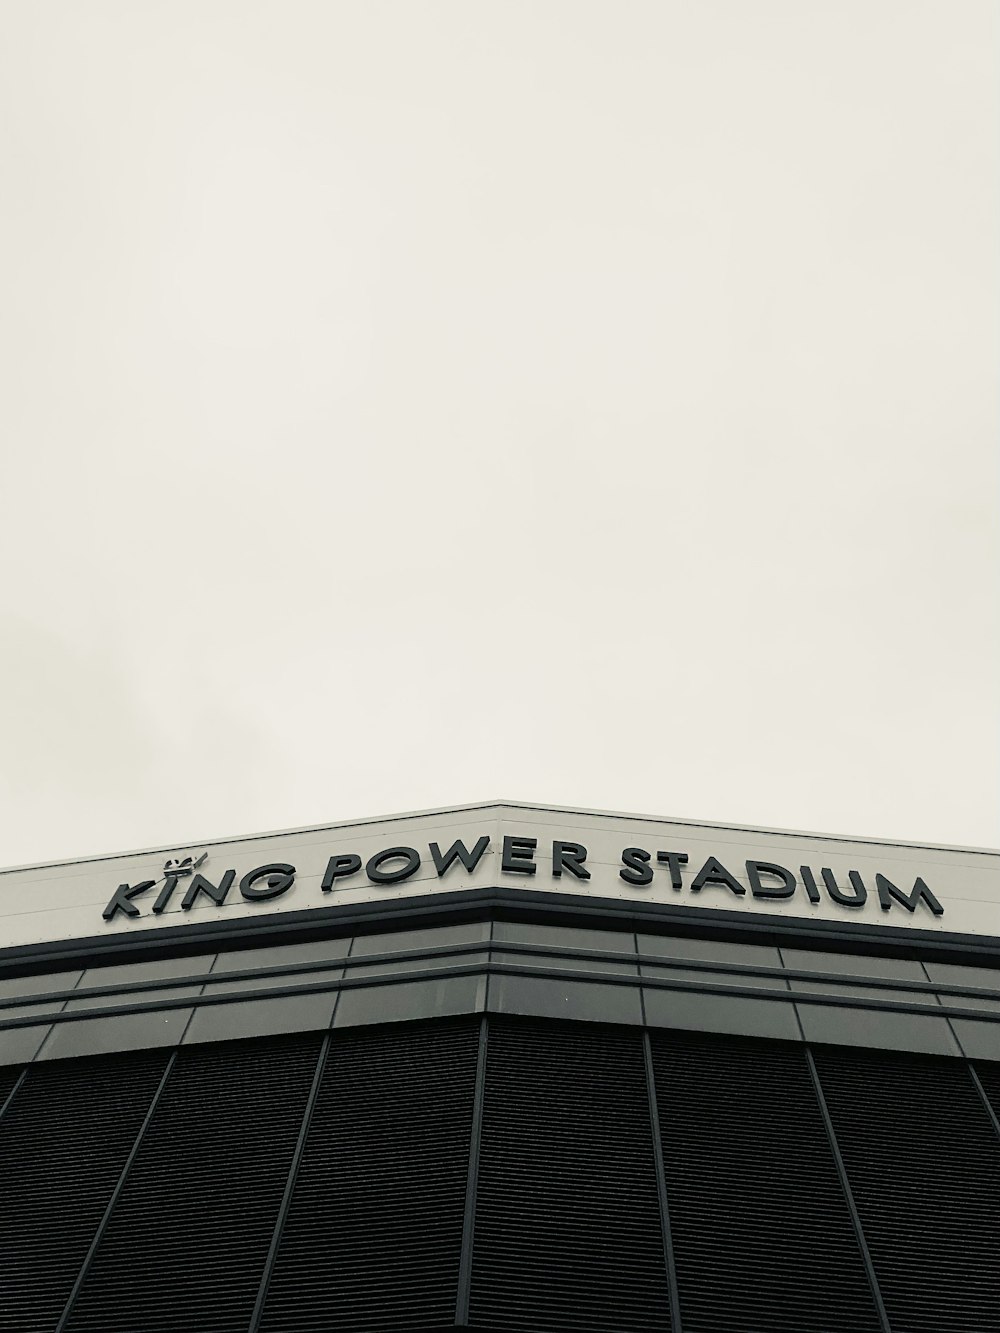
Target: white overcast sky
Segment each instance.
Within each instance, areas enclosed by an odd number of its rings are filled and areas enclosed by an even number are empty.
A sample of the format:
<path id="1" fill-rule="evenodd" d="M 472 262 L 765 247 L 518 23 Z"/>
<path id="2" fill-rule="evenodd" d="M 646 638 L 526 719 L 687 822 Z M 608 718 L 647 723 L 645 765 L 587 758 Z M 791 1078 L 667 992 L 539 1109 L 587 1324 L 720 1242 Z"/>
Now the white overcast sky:
<path id="1" fill-rule="evenodd" d="M 502 797 L 700 819 L 990 846 L 1000 845 L 1000 682 L 997 461 L 1000 343 L 1000 7 L 988 0 L 151 0 L 7 0 L 0 8 L 0 553 L 0 864 L 7 865 Z"/>

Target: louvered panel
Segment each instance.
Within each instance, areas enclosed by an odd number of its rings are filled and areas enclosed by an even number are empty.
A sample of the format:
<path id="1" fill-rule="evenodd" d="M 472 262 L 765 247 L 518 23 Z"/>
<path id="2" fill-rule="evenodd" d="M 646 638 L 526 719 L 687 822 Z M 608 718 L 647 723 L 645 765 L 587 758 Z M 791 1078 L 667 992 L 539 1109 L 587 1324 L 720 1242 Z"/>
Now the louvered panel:
<path id="1" fill-rule="evenodd" d="M 815 1053 L 822 1085 L 865 1231 L 893 1333 L 990 1333 L 1000 1326 L 1000 1146 L 965 1064 L 958 1060 L 818 1046 Z"/>
<path id="2" fill-rule="evenodd" d="M 879 1333 L 878 1315 L 803 1048 L 790 1043 L 668 1032 L 652 1033 L 653 1061 L 674 1253 L 685 1333 L 729 1333 L 734 1327 L 768 1333 Z"/>
<path id="3" fill-rule="evenodd" d="M 362 1028 L 334 1037 L 329 1054 L 264 1310 L 263 1333 L 408 1329 L 454 1326 L 478 1048 L 479 1019 Z"/>
<path id="4" fill-rule="evenodd" d="M 508 1329 L 613 1329 L 617 1332 L 669 1328 L 668 1295 L 641 1032 L 634 1029 L 556 1022 L 489 1019 L 487 1068 L 472 1275 L 471 1324 Z"/>
<path id="5" fill-rule="evenodd" d="M 33 1065 L 0 1122 L 0 1327 L 7 1333 L 51 1333 L 57 1323 L 159 1083 L 166 1061 L 165 1054 L 140 1054 Z"/>
<path id="6" fill-rule="evenodd" d="M 321 1038 L 314 1035 L 181 1048 L 67 1325 L 73 1333 L 246 1333 L 315 1069 Z"/>

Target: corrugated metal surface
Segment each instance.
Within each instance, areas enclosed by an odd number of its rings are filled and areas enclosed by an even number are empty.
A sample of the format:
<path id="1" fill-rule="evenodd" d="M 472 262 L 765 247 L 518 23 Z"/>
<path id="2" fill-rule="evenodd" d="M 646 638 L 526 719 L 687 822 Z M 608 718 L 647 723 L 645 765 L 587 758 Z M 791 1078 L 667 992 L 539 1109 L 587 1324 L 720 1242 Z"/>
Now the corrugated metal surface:
<path id="1" fill-rule="evenodd" d="M 730 1333 L 737 1311 L 739 1328 L 764 1333 L 879 1333 L 878 1316 L 828 1137 L 802 1049 L 789 1043 L 664 1032 L 651 1035 L 656 1092 L 684 1333 Z"/>
<path id="2" fill-rule="evenodd" d="M 818 1046 L 814 1057 L 869 1246 L 893 1333 L 989 1333 L 1000 1328 L 1000 1145 L 964 1062 L 941 1058 Z"/>
<path id="3" fill-rule="evenodd" d="M 263 1333 L 290 1333 L 447 1327 L 454 1324 L 480 1021 L 475 1019 L 358 1029 L 335 1039 L 329 1053 L 263 1314 Z"/>
<path id="4" fill-rule="evenodd" d="M 74 1333 L 246 1333 L 318 1055 L 320 1038 L 316 1035 L 192 1047 L 181 1049 L 114 1209 L 94 1261 L 72 1310 L 68 1328 Z"/>
<path id="5" fill-rule="evenodd" d="M 158 1053 L 89 1059 L 31 1067 L 0 1123 L 0 1327 L 7 1333 L 53 1333 L 160 1079 L 168 1057 Z"/>
<path id="6" fill-rule="evenodd" d="M 506 1329 L 613 1329 L 617 1332 L 669 1328 L 668 1294 L 641 1031 L 590 1024 L 490 1019 L 469 1322 Z"/>
<path id="7" fill-rule="evenodd" d="M 470 1325 L 482 1330 L 669 1330 L 670 1318 L 642 1032 L 599 1024 L 490 1017 L 471 1277 Z M 263 1333 L 352 1333 L 449 1328 L 455 1321 L 481 1019 L 474 1017 L 353 1029 L 333 1034 L 263 1311 Z M 651 1034 L 652 1061 L 684 1333 L 874 1333 L 879 1328 L 862 1258 L 804 1051 L 795 1044 L 659 1030 Z M 67 1323 L 71 1333 L 247 1333 L 317 1066 L 321 1037 L 313 1034 L 182 1048 L 165 1080 Z M 894 1333 L 1000 1333 L 1000 1140 L 965 1061 L 871 1050 L 815 1047 L 816 1066 Z M 53 1333 L 158 1089 L 168 1057 L 161 1052 L 47 1063 L 30 1068 L 0 1123 L 0 1330 L 4 1333 Z M 978 1064 L 982 1086 L 1000 1115 L 1000 1065 Z M 0 1071 L 0 1102 L 17 1080 L 17 1070 Z"/>

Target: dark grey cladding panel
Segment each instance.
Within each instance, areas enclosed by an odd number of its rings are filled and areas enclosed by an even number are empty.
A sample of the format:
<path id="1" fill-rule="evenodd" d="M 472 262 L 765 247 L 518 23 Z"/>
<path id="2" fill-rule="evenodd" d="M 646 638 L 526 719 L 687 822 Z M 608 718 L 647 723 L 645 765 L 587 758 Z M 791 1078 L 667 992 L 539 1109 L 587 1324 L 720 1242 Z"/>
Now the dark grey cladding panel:
<path id="1" fill-rule="evenodd" d="M 492 939 L 495 943 L 524 944 L 550 947 L 554 949 L 565 949 L 627 953 L 635 953 L 635 936 L 631 930 L 616 931 L 555 924 L 500 920 L 494 923 Z"/>
<path id="2" fill-rule="evenodd" d="M 779 1040 L 800 1041 L 801 1036 L 793 1005 L 786 1001 L 746 996 L 724 995 L 695 990 L 647 989 L 643 990 L 645 1021 L 651 1027 L 774 1038 Z"/>
<path id="3" fill-rule="evenodd" d="M 513 944 L 502 949 L 492 948 L 491 959 L 494 964 L 522 969 L 543 969 L 547 971 L 571 971 L 586 977 L 598 977 L 602 975 L 613 975 L 637 978 L 639 974 L 638 964 L 634 961 L 627 961 L 621 958 L 585 956 L 577 954 L 562 955 L 547 951 L 543 953 L 527 952 Z"/>
<path id="4" fill-rule="evenodd" d="M 1000 1062 L 1000 1023 L 974 1019 L 954 1018 L 949 1022 L 964 1055 L 971 1059 Z"/>
<path id="5" fill-rule="evenodd" d="M 480 975 L 396 982 L 346 989 L 341 993 L 334 1015 L 333 1026 L 338 1029 L 365 1025 L 477 1013 L 483 1011 L 486 994 L 486 975 L 484 970 Z"/>
<path id="6" fill-rule="evenodd" d="M 1000 969 L 941 963 L 930 961 L 925 964 L 925 969 L 932 982 L 942 987 L 941 1002 L 947 1007 L 973 1009 L 1000 1015 Z M 965 994 L 949 994 L 944 987 L 960 988 Z M 958 1032 L 958 1024 L 964 1020 L 956 1020 L 956 1035 Z M 973 1020 L 973 1027 L 981 1026 Z"/>
<path id="7" fill-rule="evenodd" d="M 644 962 L 639 966 L 643 979 L 657 979 L 663 982 L 678 981 L 690 982 L 703 986 L 718 986 L 722 988 L 747 987 L 775 992 L 788 992 L 789 982 L 778 969 L 765 973 L 735 971 L 717 972 L 708 967 L 697 968 Z"/>
<path id="8" fill-rule="evenodd" d="M 927 982 L 927 976 L 920 961 L 874 954 L 836 953 L 828 951 L 783 947 L 781 952 L 785 967 L 791 970 L 822 973 L 834 973 L 874 978 L 921 982 Z"/>
<path id="9" fill-rule="evenodd" d="M 480 967 L 485 969 L 489 962 L 489 952 L 484 949 L 465 949 L 459 954 L 448 953 L 423 955 L 413 958 L 384 957 L 379 961 L 366 962 L 365 955 L 354 956 L 349 962 L 346 974 L 350 980 L 378 977 L 398 979 L 408 974 Z"/>
<path id="10" fill-rule="evenodd" d="M 81 1056 L 174 1046 L 181 1041 L 193 1012 L 191 1007 L 175 1007 L 172 1001 L 199 996 L 202 989 L 201 981 L 164 988 L 146 988 L 143 983 L 178 978 L 197 977 L 208 972 L 214 960 L 214 954 L 119 964 L 87 969 L 62 1008 L 65 1014 L 112 1008 L 128 1010 L 162 1001 L 169 1002 L 170 1007 L 142 1012 L 130 1012 L 55 1023 L 36 1058 L 46 1061 Z M 138 991 L 123 989 L 132 985 L 144 986 Z"/>
<path id="11" fill-rule="evenodd" d="M 9 998 L 17 998 L 44 993 L 70 991 L 77 985 L 84 973 L 79 969 L 65 971 L 40 973 L 25 976 L 0 978 L 0 1006 L 3 1000 Z M 0 1018 L 6 1014 L 6 1010 L 0 1007 Z"/>
<path id="12" fill-rule="evenodd" d="M 236 1001 L 225 1004 L 204 1005 L 195 1010 L 183 1037 L 185 1046 L 211 1042 L 278 1034 L 321 1031 L 329 1027 L 337 998 L 335 990 L 318 993 Z"/>
<path id="13" fill-rule="evenodd" d="M 187 977 L 200 977 L 211 970 L 215 957 L 214 953 L 195 956 L 187 956 L 143 961 L 88 968 L 80 979 L 79 986 L 80 991 L 107 986 L 124 985 L 131 983 Z"/>
<path id="14" fill-rule="evenodd" d="M 992 991 L 1000 995 L 1000 969 L 932 961 L 928 961 L 923 965 L 931 981 L 947 985 L 980 988 Z"/>
<path id="15" fill-rule="evenodd" d="M 132 1008 L 137 1001 L 145 1005 L 158 1000 L 173 1000 L 193 998 L 202 994 L 203 984 L 199 979 L 186 984 L 160 988 L 150 987 L 142 990 L 110 993 L 97 989 L 87 992 L 80 988 L 65 1002 L 64 1013 L 77 1013 L 89 1010 L 99 1010 L 111 1007 Z"/>
<path id="16" fill-rule="evenodd" d="M 0 1067 L 20 1065 L 28 1063 L 35 1059 L 51 1030 L 51 1025 L 43 1025 L 0 1030 Z"/>
<path id="17" fill-rule="evenodd" d="M 14 978 L 0 978 L 0 1024 L 5 1020 L 22 1020 L 32 1016 L 50 1016 L 59 1012 L 65 1007 L 65 997 L 79 982 L 83 972 L 76 970 L 44 973 Z M 51 1031 L 49 1024 L 41 1024 L 31 1026 L 0 1028 L 0 1067 L 28 1063 L 37 1056 Z M 60 994 L 63 998 L 53 1001 L 42 1001 L 37 1004 L 5 1005 L 3 999 L 13 1000 L 44 994 Z"/>
<path id="18" fill-rule="evenodd" d="M 638 985 L 615 985 L 566 978 L 507 975 L 493 975 L 490 979 L 487 1005 L 490 1011 L 503 1014 L 639 1025 L 643 1020 Z"/>
<path id="19" fill-rule="evenodd" d="M 782 963 L 778 948 L 774 946 L 729 941 L 715 938 L 697 938 L 639 933 L 637 939 L 638 953 L 682 961 L 693 961 L 781 969 Z"/>
<path id="20" fill-rule="evenodd" d="M 486 921 L 475 921 L 449 925 L 429 926 L 424 928 L 387 931 L 355 936 L 350 951 L 352 957 L 408 952 L 418 952 L 436 949 L 484 943 L 490 939 L 490 923 Z"/>
<path id="21" fill-rule="evenodd" d="M 837 1005 L 821 1006 L 800 1002 L 796 1005 L 805 1041 L 952 1056 L 959 1056 L 961 1052 L 946 1017 Z"/>
<path id="22" fill-rule="evenodd" d="M 40 1061 L 60 1060 L 71 1057 L 175 1046 L 180 1042 L 193 1013 L 192 1008 L 171 1008 L 167 1010 L 107 1016 L 53 1024 L 48 1037 L 35 1057 Z M 172 997 L 172 993 L 153 992 L 144 994 L 144 999 L 166 996 Z"/>
<path id="23" fill-rule="evenodd" d="M 219 973 L 239 972 L 320 964 L 328 962 L 340 962 L 347 957 L 351 944 L 350 936 L 330 939 L 225 951 L 218 954 L 212 968 L 213 977 Z"/>

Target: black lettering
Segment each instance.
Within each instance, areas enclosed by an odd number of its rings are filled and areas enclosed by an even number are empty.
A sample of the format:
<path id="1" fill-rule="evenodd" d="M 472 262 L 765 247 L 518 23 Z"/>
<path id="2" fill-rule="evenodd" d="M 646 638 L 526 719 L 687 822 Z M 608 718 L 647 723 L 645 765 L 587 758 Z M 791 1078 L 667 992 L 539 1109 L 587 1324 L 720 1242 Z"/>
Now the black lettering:
<path id="1" fill-rule="evenodd" d="M 776 864 L 753 860 L 749 860 L 745 863 L 753 897 L 769 899 L 779 899 L 793 896 L 797 883 L 794 874 L 784 867 Z M 766 884 L 761 881 L 761 875 L 766 875 L 781 880 L 780 884 Z"/>
<path id="2" fill-rule="evenodd" d="M 859 873 L 853 870 L 849 872 L 849 878 L 854 890 L 853 894 L 847 893 L 840 889 L 832 869 L 823 868 L 821 872 L 827 891 L 832 901 L 850 908 L 862 908 L 867 900 L 867 890 Z"/>
<path id="3" fill-rule="evenodd" d="M 322 891 L 325 893 L 333 891 L 335 879 L 350 876 L 361 869 L 361 858 L 356 854 L 341 854 L 330 857 L 322 883 Z"/>
<path id="4" fill-rule="evenodd" d="M 132 886 L 126 883 L 119 885 L 102 914 L 104 920 L 112 920 L 119 911 L 127 917 L 137 917 L 141 914 L 138 908 L 133 905 L 132 899 L 154 886 L 155 881 L 144 881 Z"/>
<path id="5" fill-rule="evenodd" d="M 166 876 L 164 882 L 164 886 L 153 905 L 152 910 L 153 914 L 160 914 L 166 909 L 178 881 L 178 874 L 171 873 Z"/>
<path id="6" fill-rule="evenodd" d="M 806 891 L 810 903 L 817 904 L 822 900 L 819 891 L 812 869 L 808 866 L 800 866 L 800 872 Z"/>
<path id="7" fill-rule="evenodd" d="M 273 863 L 256 868 L 244 876 L 240 882 L 240 891 L 245 900 L 256 902 L 272 899 L 286 892 L 293 885 L 295 874 L 295 867 L 286 863 Z M 257 882 L 266 878 L 266 884 L 262 888 Z"/>
<path id="8" fill-rule="evenodd" d="M 653 876 L 652 867 L 648 864 L 651 859 L 651 854 L 643 848 L 629 847 L 622 851 L 623 868 L 619 871 L 620 877 L 627 883 L 634 886 L 645 886 L 652 882 Z"/>
<path id="9" fill-rule="evenodd" d="M 561 877 L 564 868 L 578 878 L 586 880 L 590 878 L 590 872 L 583 866 L 587 856 L 587 847 L 574 842 L 554 841 L 552 853 L 552 871 L 554 877 Z"/>
<path id="10" fill-rule="evenodd" d="M 923 900 L 934 916 L 943 915 L 944 909 L 921 877 L 916 878 L 912 892 L 908 894 L 901 890 L 882 875 L 877 873 L 875 877 L 881 907 L 885 912 L 890 909 L 893 898 L 910 912 L 914 912 L 918 903 Z"/>
<path id="11" fill-rule="evenodd" d="M 671 880 L 671 885 L 674 890 L 682 890 L 681 866 L 688 862 L 688 854 L 668 851 L 657 851 L 657 863 L 669 865 Z"/>
<path id="12" fill-rule="evenodd" d="M 400 882 L 408 878 L 418 870 L 421 863 L 419 854 L 413 847 L 392 847 L 376 853 L 368 861 L 365 868 L 368 878 L 376 884 L 390 884 Z M 381 868 L 386 861 L 402 859 L 404 864 L 396 869 L 387 871 Z"/>
<path id="13" fill-rule="evenodd" d="M 215 885 L 199 873 L 194 875 L 181 903 L 182 910 L 189 910 L 195 903 L 199 894 L 203 894 L 219 906 L 223 905 L 235 878 L 235 870 L 230 869 L 226 871 L 219 885 Z"/>
<path id="14" fill-rule="evenodd" d="M 533 838 L 510 836 L 505 836 L 503 841 L 502 862 L 501 869 L 506 872 L 532 875 L 536 873 L 537 868 L 533 860 L 534 850 L 537 846 L 537 839 Z"/>
<path id="15" fill-rule="evenodd" d="M 474 871 L 490 843 L 490 836 L 482 836 L 470 853 L 462 840 L 455 841 L 446 853 L 442 854 L 438 843 L 434 842 L 430 844 L 430 850 L 438 877 L 442 877 L 455 861 L 459 859 L 469 873 Z"/>
<path id="16" fill-rule="evenodd" d="M 695 877 L 691 885 L 691 892 L 700 892 L 703 887 L 717 885 L 729 888 L 733 893 L 739 896 L 745 895 L 746 889 L 715 857 L 709 857 L 702 868 Z"/>

